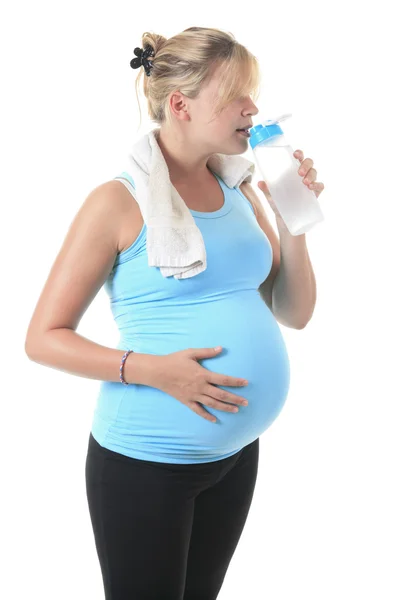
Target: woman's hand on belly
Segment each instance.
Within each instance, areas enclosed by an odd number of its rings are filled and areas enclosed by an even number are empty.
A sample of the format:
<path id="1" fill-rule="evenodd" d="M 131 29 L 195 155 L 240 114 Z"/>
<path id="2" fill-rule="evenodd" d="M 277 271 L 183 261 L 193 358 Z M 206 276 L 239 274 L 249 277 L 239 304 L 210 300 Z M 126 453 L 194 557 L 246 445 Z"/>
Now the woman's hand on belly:
<path id="1" fill-rule="evenodd" d="M 203 359 L 208 359 L 219 355 L 222 349 L 218 351 L 213 348 L 191 348 L 161 356 L 155 356 L 154 369 L 152 376 L 151 386 L 156 388 L 172 396 L 199 415 L 215 423 L 217 419 L 203 408 L 201 404 L 220 410 L 228 412 L 237 412 L 238 408 L 232 405 L 244 406 L 248 404 L 247 399 L 225 390 L 220 389 L 215 385 L 243 387 L 249 383 L 240 378 L 213 372 L 201 366 L 197 361 Z"/>

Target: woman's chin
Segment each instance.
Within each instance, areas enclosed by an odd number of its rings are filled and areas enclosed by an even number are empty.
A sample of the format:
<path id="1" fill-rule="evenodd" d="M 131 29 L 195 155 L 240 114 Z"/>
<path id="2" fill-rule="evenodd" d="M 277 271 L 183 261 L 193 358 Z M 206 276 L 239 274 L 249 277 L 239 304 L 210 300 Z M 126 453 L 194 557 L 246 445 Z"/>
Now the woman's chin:
<path id="1" fill-rule="evenodd" d="M 242 152 L 245 152 L 248 148 L 248 140 L 250 139 L 244 136 L 240 136 L 242 135 L 238 134 L 238 137 L 242 137 L 243 139 L 239 141 L 240 147 L 242 148 Z"/>
<path id="2" fill-rule="evenodd" d="M 241 138 L 241 140 L 247 147 L 247 143 L 250 138 L 250 136 L 244 135 L 240 133 L 236 132 L 235 134 L 237 138 Z"/>

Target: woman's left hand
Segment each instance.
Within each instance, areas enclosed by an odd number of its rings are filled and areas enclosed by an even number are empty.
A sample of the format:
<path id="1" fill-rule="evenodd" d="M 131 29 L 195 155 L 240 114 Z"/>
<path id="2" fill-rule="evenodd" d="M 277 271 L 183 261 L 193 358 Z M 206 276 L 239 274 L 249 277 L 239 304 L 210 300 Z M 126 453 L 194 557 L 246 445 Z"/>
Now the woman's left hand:
<path id="1" fill-rule="evenodd" d="M 313 167 L 314 163 L 311 158 L 304 159 L 304 153 L 300 150 L 296 150 L 293 154 L 301 163 L 298 170 L 299 175 L 303 178 L 303 184 L 315 193 L 316 197 L 318 198 L 324 188 L 324 183 L 316 181 L 317 173 L 316 169 Z M 267 185 L 265 181 L 262 180 L 258 182 L 258 186 L 264 193 L 269 203 L 277 218 L 282 218 L 273 201 Z"/>

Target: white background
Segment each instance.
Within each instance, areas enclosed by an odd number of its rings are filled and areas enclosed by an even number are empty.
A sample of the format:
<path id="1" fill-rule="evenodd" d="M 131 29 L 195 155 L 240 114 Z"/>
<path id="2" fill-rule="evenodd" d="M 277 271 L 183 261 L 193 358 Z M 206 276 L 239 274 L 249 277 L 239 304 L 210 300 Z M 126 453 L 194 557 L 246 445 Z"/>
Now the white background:
<path id="1" fill-rule="evenodd" d="M 218 599 L 333 600 L 375 599 L 396 600 L 400 597 L 399 386 L 399 294 L 398 290 L 399 140 L 399 41 L 393 2 L 257 2 L 226 6 L 211 2 L 191 3 L 81 2 L 20 2 L 1 9 L 1 242 L 2 264 L 1 293 L 2 340 L 1 355 L 1 532 L 2 571 L 0 595 L 8 600 L 35 597 L 54 600 L 103 599 L 103 589 L 85 493 L 84 465 L 98 382 L 30 362 L 24 351 L 25 334 L 38 298 L 73 217 L 92 188 L 120 173 L 132 141 L 150 128 L 145 100 L 141 96 L 143 125 L 138 134 L 139 115 L 134 84 L 137 73 L 128 66 L 144 30 L 170 37 L 193 25 L 215 27 L 230 31 L 260 59 L 263 77 L 262 93 L 257 104 L 264 119 L 290 111 L 294 117 L 282 124 L 293 147 L 312 159 L 325 188 L 319 199 L 326 220 L 307 234 L 307 244 L 317 281 L 317 305 L 311 322 L 301 331 L 281 327 L 291 359 L 291 389 L 281 415 L 261 437 L 259 473 L 251 511 Z M 103 288 L 79 323 L 79 334 L 113 348 L 119 336 Z M 252 181 L 276 230 L 274 216 L 257 184 L 259 175 Z"/>

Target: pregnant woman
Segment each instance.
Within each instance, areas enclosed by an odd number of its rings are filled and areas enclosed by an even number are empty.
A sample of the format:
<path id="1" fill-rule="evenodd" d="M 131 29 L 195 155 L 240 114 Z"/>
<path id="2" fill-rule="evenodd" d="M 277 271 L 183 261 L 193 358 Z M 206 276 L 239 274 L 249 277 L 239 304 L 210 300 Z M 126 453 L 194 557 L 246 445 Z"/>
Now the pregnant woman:
<path id="1" fill-rule="evenodd" d="M 159 125 L 156 140 L 168 170 L 170 182 L 188 208 L 203 237 L 207 258 L 207 268 L 188 278 L 164 277 L 159 268 L 148 264 L 146 224 L 137 200 L 137 183 L 126 170 L 92 190 L 74 220 L 33 315 L 27 335 L 26 350 L 31 359 L 77 375 L 101 380 L 89 438 L 85 472 L 87 496 L 106 600 L 212 600 L 216 599 L 248 516 L 257 477 L 259 438 L 281 411 L 288 394 L 290 375 L 288 354 L 277 322 L 299 330 L 310 320 L 315 304 L 315 281 L 303 235 L 291 237 L 274 205 L 264 182 L 259 183 L 277 217 L 278 239 L 256 194 L 248 181 L 232 188 L 207 165 L 214 153 L 233 155 L 246 152 L 252 117 L 259 112 L 252 99 L 259 82 L 257 60 L 229 34 L 216 29 L 192 27 L 169 39 L 146 32 L 131 64 L 143 77 L 150 118 Z M 118 348 L 106 348 L 76 334 L 80 319 L 103 284 L 110 298 L 111 310 L 120 334 Z M 296 152 L 305 185 L 318 186 L 313 161 Z"/>

